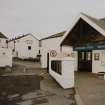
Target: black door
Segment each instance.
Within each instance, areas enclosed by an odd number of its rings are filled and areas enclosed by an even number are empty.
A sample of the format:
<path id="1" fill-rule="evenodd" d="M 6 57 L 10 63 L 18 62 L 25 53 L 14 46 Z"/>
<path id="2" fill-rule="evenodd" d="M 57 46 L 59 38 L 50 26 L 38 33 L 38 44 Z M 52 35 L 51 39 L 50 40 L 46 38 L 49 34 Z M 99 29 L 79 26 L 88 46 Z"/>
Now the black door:
<path id="1" fill-rule="evenodd" d="M 49 73 L 49 53 L 47 53 L 47 73 Z"/>
<path id="2" fill-rule="evenodd" d="M 84 71 L 88 72 L 92 72 L 92 51 L 79 51 L 78 54 L 78 69 L 79 71 L 83 71 L 86 72 Z"/>

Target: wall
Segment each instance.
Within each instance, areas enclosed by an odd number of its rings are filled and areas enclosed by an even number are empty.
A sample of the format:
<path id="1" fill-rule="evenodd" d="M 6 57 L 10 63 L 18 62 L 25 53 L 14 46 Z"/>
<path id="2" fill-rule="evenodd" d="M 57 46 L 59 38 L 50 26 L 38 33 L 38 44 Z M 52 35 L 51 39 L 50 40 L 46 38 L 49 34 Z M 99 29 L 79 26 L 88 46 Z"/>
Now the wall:
<path id="1" fill-rule="evenodd" d="M 62 39 L 62 37 L 55 37 L 55 38 L 50 38 L 50 39 L 42 40 L 41 44 L 42 44 L 42 47 L 40 49 L 41 50 L 41 55 L 43 55 L 41 56 L 41 66 L 42 66 L 42 68 L 46 68 L 47 67 L 47 53 L 50 53 L 51 50 L 56 50 L 59 53 L 62 50 L 62 53 L 70 53 L 72 51 L 72 47 L 69 46 L 62 46 L 62 48 L 60 48 L 60 43 Z M 75 69 L 77 68 L 77 65 L 75 66 Z M 77 60 L 77 59 L 76 59 Z M 77 63 L 76 63 L 77 64 Z"/>
<path id="2" fill-rule="evenodd" d="M 60 84 L 62 88 L 66 89 L 69 88 L 73 88 L 74 86 L 74 58 L 69 57 L 61 58 L 55 58 L 55 59 L 50 57 L 49 68 L 49 74 Z M 61 60 L 62 64 L 60 65 L 62 66 L 61 69 L 62 67 L 61 72 L 63 73 L 59 74 L 57 73 L 51 69 L 51 61 L 54 60 Z"/>
<path id="3" fill-rule="evenodd" d="M 105 50 L 93 50 L 92 53 L 93 57 L 92 55 L 92 72 L 95 73 L 101 72 L 105 72 Z M 99 60 L 95 60 L 94 58 L 94 54 L 99 54 Z"/>
<path id="4" fill-rule="evenodd" d="M 47 53 L 48 53 L 52 50 L 60 51 L 60 42 L 62 38 L 63 37 L 54 37 L 56 38 L 45 39 L 47 40 L 42 40 L 41 44 L 42 42 L 42 47 L 40 48 L 41 52 L 41 56 L 42 54 L 41 59 L 41 64 L 42 68 L 46 68 L 47 66 Z"/>
<path id="5" fill-rule="evenodd" d="M 11 49 L 5 48 L 0 48 L 0 67 L 3 67 L 8 66 L 12 67 L 12 53 Z"/>
<path id="6" fill-rule="evenodd" d="M 16 40 L 15 47 L 15 52 L 13 54 L 14 57 L 18 57 L 23 59 L 28 58 L 32 57 L 30 58 L 36 58 L 37 55 L 39 50 L 39 43 L 38 38 L 37 40 L 34 36 L 30 35 L 28 35 L 24 37 Z M 13 51 L 14 47 L 14 42 L 12 41 L 10 42 L 9 43 L 9 49 L 10 47 Z M 31 50 L 28 50 L 28 46 L 31 46 Z M 32 41 L 32 43 L 27 43 L 28 40 Z"/>
<path id="7" fill-rule="evenodd" d="M 68 53 L 68 54 L 72 52 L 73 54 L 74 52 L 74 70 L 77 71 L 78 69 L 78 52 L 77 51 L 73 51 L 72 47 L 70 46 L 62 46 L 62 53 Z"/>
<path id="8" fill-rule="evenodd" d="M 6 48 L 7 46 L 6 40 L 8 39 L 4 38 L 0 38 L 0 47 L 2 48 Z"/>

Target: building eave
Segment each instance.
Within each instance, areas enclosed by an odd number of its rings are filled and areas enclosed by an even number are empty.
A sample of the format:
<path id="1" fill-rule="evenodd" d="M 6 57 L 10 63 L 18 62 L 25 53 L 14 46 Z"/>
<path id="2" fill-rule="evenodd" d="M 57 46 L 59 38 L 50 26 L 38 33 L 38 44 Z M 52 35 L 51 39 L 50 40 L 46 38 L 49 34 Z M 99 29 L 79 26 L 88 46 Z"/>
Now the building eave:
<path id="1" fill-rule="evenodd" d="M 103 35 L 105 36 L 105 30 L 98 25 L 84 14 L 85 13 L 80 13 L 78 16 L 70 26 L 67 31 L 64 35 L 60 43 L 61 46 L 63 42 L 71 31 L 79 20 L 80 18 L 84 20 L 85 21 L 95 29 Z"/>

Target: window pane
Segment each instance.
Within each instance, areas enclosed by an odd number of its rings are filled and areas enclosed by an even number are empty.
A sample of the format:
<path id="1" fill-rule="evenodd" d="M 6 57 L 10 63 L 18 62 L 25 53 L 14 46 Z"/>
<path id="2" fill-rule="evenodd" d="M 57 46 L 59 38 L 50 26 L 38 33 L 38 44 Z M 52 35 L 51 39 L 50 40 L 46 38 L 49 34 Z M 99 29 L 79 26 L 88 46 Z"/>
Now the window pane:
<path id="1" fill-rule="evenodd" d="M 85 54 L 86 53 L 82 52 L 81 57 L 82 60 L 84 60 L 85 56 Z"/>
<path id="2" fill-rule="evenodd" d="M 86 60 L 91 60 L 91 52 L 87 52 L 86 55 Z"/>

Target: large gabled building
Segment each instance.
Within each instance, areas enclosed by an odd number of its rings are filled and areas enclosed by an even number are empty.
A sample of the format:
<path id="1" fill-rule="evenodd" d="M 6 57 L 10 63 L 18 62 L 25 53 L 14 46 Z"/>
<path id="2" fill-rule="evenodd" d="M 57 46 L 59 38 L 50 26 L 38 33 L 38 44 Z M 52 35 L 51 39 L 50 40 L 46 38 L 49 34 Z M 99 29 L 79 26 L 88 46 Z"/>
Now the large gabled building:
<path id="1" fill-rule="evenodd" d="M 8 44 L 9 48 L 11 48 L 13 53 L 13 57 L 15 57 L 23 59 L 36 58 L 39 52 L 39 41 L 36 37 L 31 34 L 27 34 L 20 36 L 16 38 L 10 40 Z"/>
<path id="2" fill-rule="evenodd" d="M 73 48 L 73 51 L 76 52 L 75 57 L 75 70 L 84 71 L 86 71 L 96 73 L 101 72 L 105 72 L 105 18 L 98 19 L 90 16 L 86 14 L 82 13 L 81 13 L 73 23 L 71 26 L 67 31 L 62 39 L 61 44 L 61 46 L 66 45 L 71 46 L 69 47 Z"/>

